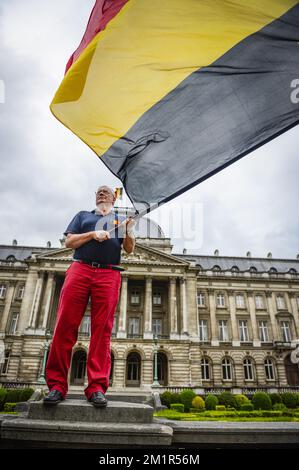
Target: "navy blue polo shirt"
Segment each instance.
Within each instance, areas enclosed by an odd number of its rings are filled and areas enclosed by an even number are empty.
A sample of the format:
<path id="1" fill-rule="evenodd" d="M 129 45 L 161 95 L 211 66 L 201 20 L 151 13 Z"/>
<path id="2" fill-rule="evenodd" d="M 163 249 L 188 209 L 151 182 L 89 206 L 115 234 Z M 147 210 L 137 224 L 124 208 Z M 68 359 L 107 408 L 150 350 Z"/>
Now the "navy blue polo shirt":
<path id="1" fill-rule="evenodd" d="M 92 261 L 105 264 L 109 264 L 120 265 L 121 249 L 125 231 L 125 224 L 122 226 L 117 228 L 110 234 L 111 238 L 110 239 L 99 242 L 93 239 L 82 245 L 74 251 L 74 259 L 79 259 L 85 261 Z M 127 218 L 119 215 L 112 209 L 109 214 L 105 215 L 97 214 L 93 211 L 81 211 L 76 214 L 69 224 L 64 234 L 66 237 L 68 233 L 79 234 L 97 230 L 109 230 L 118 226 L 113 222 L 118 220 L 119 223 Z"/>

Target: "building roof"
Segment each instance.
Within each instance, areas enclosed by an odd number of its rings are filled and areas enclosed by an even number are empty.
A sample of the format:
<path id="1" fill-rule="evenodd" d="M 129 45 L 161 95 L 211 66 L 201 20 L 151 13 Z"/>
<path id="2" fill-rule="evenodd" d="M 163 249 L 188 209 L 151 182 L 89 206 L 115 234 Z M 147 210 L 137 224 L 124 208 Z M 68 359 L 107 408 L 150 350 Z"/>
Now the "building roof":
<path id="1" fill-rule="evenodd" d="M 264 258 L 220 256 L 177 254 L 173 253 L 174 256 L 190 261 L 194 265 L 200 267 L 204 270 L 212 270 L 214 266 L 219 266 L 220 270 L 227 271 L 225 270 L 230 270 L 234 267 L 238 268 L 240 272 L 248 271 L 252 268 L 254 268 L 259 272 L 267 272 L 272 268 L 276 269 L 278 273 L 287 273 L 291 268 L 299 272 L 299 259 L 294 259 Z"/>
<path id="2" fill-rule="evenodd" d="M 56 247 L 51 248 L 47 247 L 22 246 L 14 245 L 0 245 L 0 260 L 2 261 L 6 261 L 10 256 L 14 256 L 17 261 L 23 261 L 27 259 L 31 256 L 33 252 L 36 253 L 40 253 L 44 251 L 56 250 L 60 248 L 61 247 Z"/>

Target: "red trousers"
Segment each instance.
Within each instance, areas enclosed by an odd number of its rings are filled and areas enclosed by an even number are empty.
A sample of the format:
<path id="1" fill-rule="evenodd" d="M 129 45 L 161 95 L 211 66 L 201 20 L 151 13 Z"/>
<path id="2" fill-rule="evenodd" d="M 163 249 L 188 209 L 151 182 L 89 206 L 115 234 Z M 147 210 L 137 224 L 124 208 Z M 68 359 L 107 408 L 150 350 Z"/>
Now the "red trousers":
<path id="1" fill-rule="evenodd" d="M 72 353 L 72 349 L 77 340 L 78 330 L 88 304 L 89 296 L 91 297 L 91 335 L 87 361 L 88 386 L 84 391 L 88 400 L 93 392 L 98 391 L 105 393 L 109 385 L 109 379 L 111 363 L 110 342 L 114 319 L 114 314 L 117 306 L 121 284 L 121 272 L 112 269 L 96 268 L 89 265 L 74 261 L 67 270 L 64 283 L 61 290 L 56 321 L 53 338 L 46 366 L 46 380 L 49 390 L 57 389 L 65 396 L 68 390 L 68 383 L 67 379 Z"/>

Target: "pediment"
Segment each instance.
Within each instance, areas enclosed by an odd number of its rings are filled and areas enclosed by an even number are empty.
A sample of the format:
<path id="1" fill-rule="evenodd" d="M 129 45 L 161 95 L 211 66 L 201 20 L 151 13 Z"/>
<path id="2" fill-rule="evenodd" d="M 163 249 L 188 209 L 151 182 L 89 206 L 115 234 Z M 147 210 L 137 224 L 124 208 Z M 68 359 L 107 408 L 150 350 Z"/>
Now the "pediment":
<path id="1" fill-rule="evenodd" d="M 134 253 L 128 255 L 123 249 L 122 254 L 122 261 L 126 262 L 131 264 L 131 263 L 158 265 L 164 264 L 166 265 L 187 266 L 190 264 L 189 262 L 182 260 L 170 254 L 167 254 L 154 248 L 148 247 L 136 242 Z"/>
<path id="2" fill-rule="evenodd" d="M 171 254 L 167 254 L 154 248 L 148 247 L 136 242 L 134 253 L 128 254 L 122 249 L 121 258 L 122 262 L 131 264 L 158 265 L 165 265 L 188 266 L 190 263 L 181 259 L 177 258 Z M 62 261 L 72 260 L 74 249 L 64 247 L 56 250 L 51 250 L 41 253 L 34 255 L 37 260 L 41 260 Z"/>

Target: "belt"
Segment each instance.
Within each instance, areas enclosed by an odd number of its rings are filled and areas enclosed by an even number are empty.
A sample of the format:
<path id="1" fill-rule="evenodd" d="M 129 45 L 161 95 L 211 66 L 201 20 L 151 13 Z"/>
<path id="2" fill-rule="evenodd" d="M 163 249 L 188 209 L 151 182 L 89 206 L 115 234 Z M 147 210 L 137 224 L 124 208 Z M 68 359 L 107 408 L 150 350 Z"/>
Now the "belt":
<path id="1" fill-rule="evenodd" d="M 93 261 L 85 261 L 77 259 L 72 260 L 83 264 L 87 264 L 95 268 L 111 269 L 119 271 L 125 271 L 125 269 L 117 265 L 107 264 L 98 263 Z"/>

